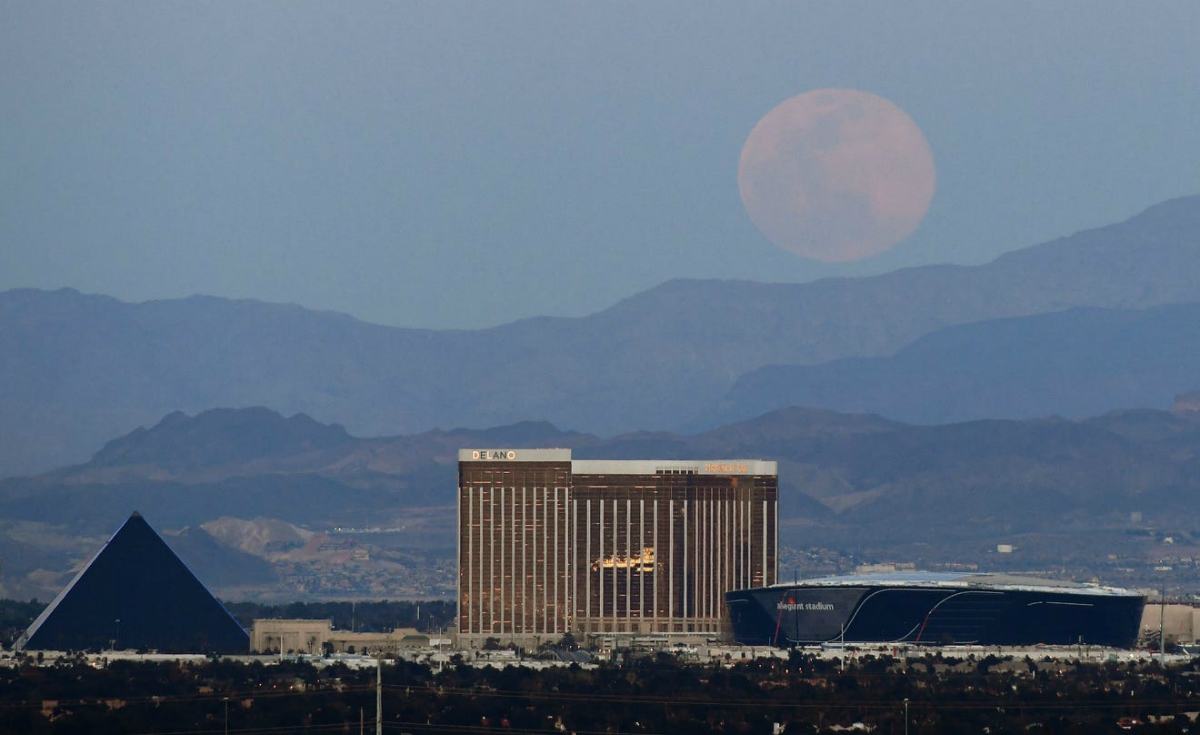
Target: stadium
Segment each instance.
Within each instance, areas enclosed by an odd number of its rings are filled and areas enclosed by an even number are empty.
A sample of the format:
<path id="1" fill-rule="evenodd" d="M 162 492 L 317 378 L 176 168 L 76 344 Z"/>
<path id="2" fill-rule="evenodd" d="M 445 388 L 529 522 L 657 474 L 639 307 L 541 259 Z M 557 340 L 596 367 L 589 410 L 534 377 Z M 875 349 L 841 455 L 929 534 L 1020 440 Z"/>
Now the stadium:
<path id="1" fill-rule="evenodd" d="M 915 572 L 828 577 L 729 592 L 726 597 L 733 638 L 743 645 L 771 645 L 785 647 L 831 643 L 882 643 L 984 645 L 1084 644 L 1128 648 L 1135 644 L 1145 600 L 1141 595 L 1115 588 L 1000 574 Z"/>

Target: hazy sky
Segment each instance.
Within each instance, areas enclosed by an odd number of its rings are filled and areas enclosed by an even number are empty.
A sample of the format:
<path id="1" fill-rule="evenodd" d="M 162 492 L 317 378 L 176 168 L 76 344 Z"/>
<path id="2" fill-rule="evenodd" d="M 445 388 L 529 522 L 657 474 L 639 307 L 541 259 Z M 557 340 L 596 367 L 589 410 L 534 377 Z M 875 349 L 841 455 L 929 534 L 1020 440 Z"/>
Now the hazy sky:
<path id="1" fill-rule="evenodd" d="M 1003 251 L 1127 217 L 1154 202 L 1200 189 L 1200 2 L 911 3 L 385 3 L 61 3 L 1 1 L 0 6 L 0 288 L 69 286 L 135 301 L 200 293 L 293 302 L 402 326 L 480 326 L 536 314 L 581 315 L 672 277 L 709 277 L 796 281 L 932 262 L 982 262 Z M 819 87 L 854 87 L 885 97 L 904 109 L 924 131 L 935 156 L 938 182 L 929 216 L 910 239 L 883 256 L 846 266 L 807 261 L 773 247 L 741 209 L 736 178 L 741 144 L 760 117 L 785 98 Z"/>

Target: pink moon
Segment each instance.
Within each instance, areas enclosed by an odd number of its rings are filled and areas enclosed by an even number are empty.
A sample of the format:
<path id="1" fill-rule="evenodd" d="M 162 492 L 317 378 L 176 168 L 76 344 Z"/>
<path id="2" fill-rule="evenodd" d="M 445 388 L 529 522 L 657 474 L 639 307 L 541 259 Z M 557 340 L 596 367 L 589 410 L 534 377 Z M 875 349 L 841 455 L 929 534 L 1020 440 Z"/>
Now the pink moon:
<path id="1" fill-rule="evenodd" d="M 936 176 L 932 152 L 918 125 L 901 109 L 885 99 L 863 91 L 843 89 L 818 89 L 787 99 L 765 115 L 754 127 L 741 150 L 737 182 L 745 209 L 755 226 L 776 246 L 805 257 L 828 262 L 858 261 L 884 252 L 909 236 L 923 220 L 935 192 Z"/>

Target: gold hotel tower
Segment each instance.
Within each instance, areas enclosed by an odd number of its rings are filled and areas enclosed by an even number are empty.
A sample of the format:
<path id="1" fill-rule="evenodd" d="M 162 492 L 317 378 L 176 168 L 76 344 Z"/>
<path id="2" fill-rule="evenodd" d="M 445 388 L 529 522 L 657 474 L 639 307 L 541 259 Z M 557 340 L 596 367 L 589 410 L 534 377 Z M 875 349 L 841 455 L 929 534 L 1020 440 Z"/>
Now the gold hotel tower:
<path id="1" fill-rule="evenodd" d="M 714 636 L 723 633 L 725 591 L 774 584 L 777 574 L 777 463 L 763 460 L 572 460 L 570 449 L 462 449 L 459 454 L 458 534 L 458 635 L 464 645 L 481 645 L 488 637 L 525 644 L 555 641 L 568 631 L 579 637 L 606 636 Z"/>

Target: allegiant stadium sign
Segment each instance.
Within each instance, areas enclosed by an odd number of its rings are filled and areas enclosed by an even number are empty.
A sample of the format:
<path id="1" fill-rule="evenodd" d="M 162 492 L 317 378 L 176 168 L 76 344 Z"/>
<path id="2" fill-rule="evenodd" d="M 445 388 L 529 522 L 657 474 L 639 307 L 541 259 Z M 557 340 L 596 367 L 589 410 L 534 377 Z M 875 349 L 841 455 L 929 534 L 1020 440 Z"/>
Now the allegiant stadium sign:
<path id="1" fill-rule="evenodd" d="M 777 610 L 784 611 L 833 611 L 835 608 L 833 604 L 825 602 L 809 602 L 781 601 L 776 604 Z"/>

